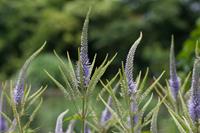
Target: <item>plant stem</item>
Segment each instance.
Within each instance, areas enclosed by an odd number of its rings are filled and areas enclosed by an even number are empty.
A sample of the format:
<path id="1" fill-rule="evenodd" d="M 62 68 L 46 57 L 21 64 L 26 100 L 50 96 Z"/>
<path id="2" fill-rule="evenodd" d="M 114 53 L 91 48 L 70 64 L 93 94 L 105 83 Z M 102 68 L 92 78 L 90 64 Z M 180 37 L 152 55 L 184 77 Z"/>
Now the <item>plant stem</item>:
<path id="1" fill-rule="evenodd" d="M 131 100 L 133 99 L 128 99 L 130 100 L 128 101 L 129 103 L 129 111 L 130 123 L 131 128 L 130 126 L 131 129 L 130 132 L 133 133 L 134 133 L 134 120 L 133 122 L 134 114 L 136 112 L 132 112 L 132 104 L 131 106 L 132 102 L 135 102 Z M 129 97 L 131 98 L 131 96 Z"/>
<path id="2" fill-rule="evenodd" d="M 20 133 L 23 133 L 23 129 L 22 129 L 20 120 L 20 116 L 17 111 L 16 105 L 14 105 L 13 108 L 13 112 L 16 119 L 16 121 L 18 125 Z"/>
<path id="3" fill-rule="evenodd" d="M 199 133 L 200 132 L 199 129 L 200 131 L 199 126 L 199 120 L 196 124 L 196 133 Z"/>
<path id="4" fill-rule="evenodd" d="M 86 98 L 84 93 L 82 100 L 82 133 L 86 132 L 85 131 L 85 112 Z"/>

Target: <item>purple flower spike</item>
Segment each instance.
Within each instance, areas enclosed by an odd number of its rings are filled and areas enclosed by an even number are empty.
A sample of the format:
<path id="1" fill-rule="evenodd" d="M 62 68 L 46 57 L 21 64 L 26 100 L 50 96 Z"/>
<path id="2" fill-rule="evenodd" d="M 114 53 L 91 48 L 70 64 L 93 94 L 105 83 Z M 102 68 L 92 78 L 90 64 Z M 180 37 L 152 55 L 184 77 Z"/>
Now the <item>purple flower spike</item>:
<path id="1" fill-rule="evenodd" d="M 136 49 L 142 38 L 142 33 L 141 31 L 140 36 L 135 42 L 129 51 L 129 52 L 126 59 L 125 70 L 126 75 L 129 89 L 129 93 L 133 94 L 134 93 L 136 92 L 136 84 L 133 79 L 133 66 L 134 56 Z"/>
<path id="2" fill-rule="evenodd" d="M 112 115 L 108 108 L 106 107 L 103 111 L 102 113 L 100 122 L 102 126 L 103 125 L 104 126 L 108 120 L 112 117 Z M 111 96 L 109 96 L 107 104 L 108 104 L 110 107 L 112 103 L 112 99 Z"/>
<path id="3" fill-rule="evenodd" d="M 172 95 L 175 100 L 177 99 L 178 92 L 180 87 L 180 79 L 177 75 L 176 70 L 176 65 L 174 51 L 174 39 L 172 35 L 171 45 L 170 54 L 170 77 L 169 82 L 171 90 Z"/>
<path id="4" fill-rule="evenodd" d="M 135 95 L 133 94 L 135 94 L 137 90 L 137 86 L 133 79 L 133 65 L 134 57 L 136 49 L 142 38 L 142 32 L 140 32 L 140 36 L 139 37 L 134 43 L 129 51 L 129 52 L 127 56 L 125 67 L 125 71 L 126 77 L 128 84 L 128 89 L 131 101 L 130 106 L 132 107 L 130 107 L 132 112 L 136 113 L 138 109 L 138 106 L 136 102 Z M 128 124 L 130 125 L 132 124 L 130 124 L 133 119 L 134 124 L 137 124 L 138 122 L 138 116 L 136 115 L 134 115 L 133 118 L 128 117 Z"/>
<path id="5" fill-rule="evenodd" d="M 81 68 L 83 71 L 84 83 L 86 87 L 89 83 L 90 77 L 89 78 L 90 73 L 89 75 L 90 69 L 89 71 L 90 67 L 90 64 L 88 54 L 88 31 L 89 17 L 91 9 L 90 8 L 88 12 L 83 26 L 81 38 L 81 47 L 80 54 Z"/>
<path id="6" fill-rule="evenodd" d="M 33 59 L 41 52 L 44 47 L 46 43 L 46 41 L 42 46 L 41 48 L 40 48 L 28 58 L 20 71 L 17 81 L 16 85 L 14 89 L 14 93 L 13 96 L 15 104 L 17 104 L 21 103 L 22 98 L 24 94 L 24 88 L 26 73 L 29 66 Z"/>
<path id="7" fill-rule="evenodd" d="M 103 111 L 102 113 L 100 122 L 102 126 L 105 126 L 106 122 L 111 119 L 112 115 L 108 108 L 106 107 Z M 109 95 L 107 103 L 109 106 L 110 108 L 112 105 L 112 97 L 110 96 Z M 114 88 L 113 92 L 114 91 L 115 93 L 117 89 L 119 84 L 117 84 Z"/>
<path id="8" fill-rule="evenodd" d="M 0 113 L 0 132 L 3 132 L 7 130 L 8 128 L 7 122 L 6 122 L 4 118 Z M 1 90 L 0 91 L 1 98 L 0 101 L 0 112 L 4 111 L 3 110 L 3 102 L 2 98 L 3 100 L 2 92 L 2 88 L 0 87 Z"/>
<path id="9" fill-rule="evenodd" d="M 62 113 L 58 116 L 56 124 L 55 133 L 63 133 L 63 127 L 62 129 L 63 123 L 63 117 L 67 114 L 69 110 L 66 110 L 66 111 Z"/>
<path id="10" fill-rule="evenodd" d="M 8 128 L 7 124 L 4 118 L 1 116 L 0 119 L 0 132 L 5 132 Z"/>
<path id="11" fill-rule="evenodd" d="M 196 59 L 195 60 L 193 70 L 192 83 L 191 90 L 191 94 L 188 106 L 190 115 L 192 119 L 194 122 L 198 122 L 200 119 L 200 59 L 198 58 Z"/>

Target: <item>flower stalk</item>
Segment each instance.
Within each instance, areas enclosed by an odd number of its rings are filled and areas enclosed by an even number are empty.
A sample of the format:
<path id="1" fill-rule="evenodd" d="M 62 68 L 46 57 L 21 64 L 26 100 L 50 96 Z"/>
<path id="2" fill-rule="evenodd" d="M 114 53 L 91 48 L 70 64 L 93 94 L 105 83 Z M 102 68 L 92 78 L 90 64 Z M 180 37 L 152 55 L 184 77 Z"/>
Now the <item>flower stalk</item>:
<path id="1" fill-rule="evenodd" d="M 46 44 L 46 41 L 39 49 L 28 58 L 22 67 L 22 68 L 19 73 L 17 80 L 16 85 L 14 89 L 13 97 L 14 99 L 14 103 L 17 105 L 21 103 L 23 95 L 24 95 L 24 89 L 26 74 L 28 68 L 32 61 L 42 50 Z"/>
<path id="2" fill-rule="evenodd" d="M 112 114 L 108 108 L 106 107 L 102 112 L 101 116 L 100 123 L 102 126 L 105 126 L 107 122 L 111 119 L 112 115 Z M 113 102 L 112 97 L 113 96 L 109 96 L 108 99 L 107 103 L 109 107 L 111 107 Z M 113 90 L 114 94 L 115 93 L 119 85 L 120 84 L 116 84 L 116 85 Z"/>
<path id="3" fill-rule="evenodd" d="M 192 80 L 191 93 L 191 94 L 188 106 L 190 115 L 193 121 L 196 125 L 199 125 L 200 119 L 200 59 L 198 58 L 196 59 L 195 60 L 193 70 Z"/>
<path id="4" fill-rule="evenodd" d="M 8 130 L 8 126 L 6 121 L 2 115 L 1 113 L 0 115 L 0 132 L 4 132 Z M 4 111 L 3 110 L 4 105 L 3 104 L 3 89 L 0 85 L 0 112 Z"/>
<path id="5" fill-rule="evenodd" d="M 63 124 L 63 120 L 64 116 L 68 113 L 69 110 L 67 110 L 63 112 L 58 116 L 56 124 L 55 133 L 64 133 L 63 130 L 63 126 L 62 128 Z"/>
<path id="6" fill-rule="evenodd" d="M 82 92 L 82 133 L 85 133 L 86 131 L 86 127 L 87 127 L 85 122 L 87 113 L 87 100 L 88 102 L 87 94 L 87 90 L 86 90 L 88 86 L 90 79 L 90 64 L 88 54 L 88 34 L 89 16 L 91 11 L 91 7 L 88 12 L 83 26 L 81 38 L 81 43 L 80 56 L 79 58 L 80 60 L 78 68 L 79 70 L 79 74 L 80 86 L 83 91 Z"/>
<path id="7" fill-rule="evenodd" d="M 172 95 L 173 98 L 176 102 L 177 100 L 178 93 L 180 86 L 180 79 L 177 75 L 176 68 L 176 64 L 174 50 L 174 38 L 172 34 L 171 44 L 170 55 L 170 77 L 169 82 Z"/>
<path id="8" fill-rule="evenodd" d="M 136 114 L 138 110 L 138 106 L 137 104 L 135 95 L 137 91 L 137 86 L 134 80 L 133 79 L 133 64 L 135 52 L 137 48 L 137 47 L 140 42 L 142 38 L 142 32 L 141 32 L 139 37 L 134 43 L 129 51 L 129 52 L 126 59 L 125 70 L 126 78 L 128 86 L 128 93 L 130 97 L 129 103 L 130 107 L 130 112 L 129 110 L 130 116 L 128 119 L 128 121 L 131 126 L 131 132 L 134 133 L 132 132 L 137 132 L 139 131 L 134 131 L 134 124 L 135 126 L 138 122 L 138 116 Z"/>

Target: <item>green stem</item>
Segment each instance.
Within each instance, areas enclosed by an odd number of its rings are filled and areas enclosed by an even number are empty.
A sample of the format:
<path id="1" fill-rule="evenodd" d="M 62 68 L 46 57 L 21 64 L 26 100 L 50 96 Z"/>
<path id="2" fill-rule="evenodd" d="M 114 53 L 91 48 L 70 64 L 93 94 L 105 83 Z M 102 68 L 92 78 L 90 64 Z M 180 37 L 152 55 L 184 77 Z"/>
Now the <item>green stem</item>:
<path id="1" fill-rule="evenodd" d="M 131 128 L 130 132 L 133 133 L 134 133 L 134 124 L 133 119 L 134 115 L 131 108 L 133 108 L 131 106 L 131 102 L 133 102 L 130 98 L 128 102 L 129 102 L 129 114 L 130 120 Z"/>
<path id="2" fill-rule="evenodd" d="M 178 99 L 176 99 L 175 104 L 175 112 L 178 114 L 180 114 L 179 109 L 179 103 Z"/>
<path id="3" fill-rule="evenodd" d="M 85 96 L 84 94 L 82 101 L 82 133 L 84 133 L 85 129 Z"/>
<path id="4" fill-rule="evenodd" d="M 86 94 L 86 92 L 84 92 L 82 102 L 82 133 L 86 132 L 85 131 L 85 126 L 86 122 L 84 121 L 86 121 L 87 107 L 87 102 L 88 98 Z"/>
<path id="5" fill-rule="evenodd" d="M 196 133 L 200 133 L 200 132 L 199 129 L 200 131 L 199 126 L 199 120 L 196 124 Z"/>
<path id="6" fill-rule="evenodd" d="M 20 133 L 23 133 L 23 131 L 20 120 L 20 116 L 18 112 L 17 111 L 16 105 L 14 105 L 13 110 L 13 112 L 17 122 L 17 124 L 19 128 Z"/>

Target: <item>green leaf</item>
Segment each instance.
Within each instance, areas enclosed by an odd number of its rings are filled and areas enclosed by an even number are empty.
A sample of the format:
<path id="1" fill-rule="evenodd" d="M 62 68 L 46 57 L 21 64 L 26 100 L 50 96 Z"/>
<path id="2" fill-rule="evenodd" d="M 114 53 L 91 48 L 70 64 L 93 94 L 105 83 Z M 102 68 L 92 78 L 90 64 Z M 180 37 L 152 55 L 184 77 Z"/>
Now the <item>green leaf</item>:
<path id="1" fill-rule="evenodd" d="M 182 125 L 183 124 L 179 124 L 181 123 L 179 122 L 171 111 L 169 111 L 169 112 L 173 119 L 178 128 L 181 133 L 187 133 L 184 129 Z"/>
<path id="2" fill-rule="evenodd" d="M 149 72 L 149 68 L 147 68 L 145 75 L 141 83 L 137 92 L 137 100 L 139 96 L 140 97 L 142 92 L 143 92 L 145 84 L 146 84 L 147 78 Z"/>
<path id="3" fill-rule="evenodd" d="M 191 72 L 189 72 L 189 73 L 185 79 L 180 89 L 181 93 L 181 94 L 185 94 L 187 90 L 185 89 L 187 89 L 186 86 L 188 84 L 191 74 Z"/>
<path id="4" fill-rule="evenodd" d="M 89 77 L 91 77 L 94 66 L 96 59 L 96 55 L 97 57 L 96 53 L 93 59 L 92 64 L 91 63 L 90 68 Z"/>
<path id="5" fill-rule="evenodd" d="M 158 82 L 161 78 L 165 72 L 166 71 L 162 72 L 162 74 L 152 83 L 150 87 L 148 87 L 142 95 L 143 96 L 140 96 L 139 100 L 140 104 L 148 95 L 153 89 Z"/>
<path id="6" fill-rule="evenodd" d="M 119 71 L 110 81 L 109 80 L 105 86 L 107 87 L 113 84 L 113 81 L 114 83 L 119 74 Z M 103 87 L 100 92 L 99 94 L 101 95 L 106 91 L 105 87 Z M 98 98 L 97 96 L 97 100 L 100 100 Z"/>
<path id="7" fill-rule="evenodd" d="M 158 133 L 157 122 L 157 120 L 159 109 L 160 104 L 159 106 L 160 100 L 158 100 L 158 104 L 155 109 L 152 117 L 151 126 L 151 132 L 154 133 Z"/>
<path id="8" fill-rule="evenodd" d="M 71 88 L 75 89 L 73 90 L 78 90 L 78 83 L 76 77 L 75 72 L 73 68 L 73 65 L 71 61 L 70 57 L 68 53 L 67 54 L 69 65 L 69 67 L 67 67 L 67 65 L 58 55 L 54 50 L 54 53 L 56 57 L 57 57 L 60 63 L 60 65 L 62 69 L 63 72 L 62 73 L 64 76 L 65 74 L 70 84 Z"/>
<path id="9" fill-rule="evenodd" d="M 33 120 L 34 119 L 36 114 L 41 106 L 43 102 L 42 97 L 39 103 L 31 114 L 31 116 L 30 116 L 28 121 L 24 127 L 24 129 L 27 129 L 28 128 L 30 124 Z"/>
<path id="10" fill-rule="evenodd" d="M 187 128 L 187 126 L 182 118 L 175 112 L 174 112 L 172 108 L 171 109 L 169 105 L 167 105 L 167 104 L 164 100 L 163 102 L 167 108 L 171 116 L 173 115 L 174 119 L 173 117 L 174 121 L 178 121 L 181 125 L 182 127 Z M 177 126 L 178 126 L 178 125 L 177 124 Z"/>
<path id="11" fill-rule="evenodd" d="M 123 108 L 122 107 L 122 106 L 119 101 L 115 95 L 115 93 L 111 87 L 110 86 L 106 86 L 102 81 L 100 81 L 101 83 L 107 91 L 112 98 L 113 102 L 113 105 L 116 110 L 116 112 L 120 119 L 123 120 L 123 116 L 122 115 L 124 112 Z"/>
<path id="12" fill-rule="evenodd" d="M 101 77 L 102 77 L 108 67 L 114 59 L 116 56 L 116 54 L 113 58 L 106 63 L 107 57 L 105 59 L 102 64 L 101 64 L 99 68 L 96 69 L 93 75 L 94 76 L 92 76 L 87 89 L 87 93 L 85 94 L 89 94 L 93 91 Z"/>
<path id="13" fill-rule="evenodd" d="M 53 79 L 52 80 L 61 90 L 66 98 L 68 98 L 69 94 L 66 90 L 65 87 L 54 78 L 45 70 L 44 70 L 46 74 L 51 78 L 49 79 Z"/>
<path id="14" fill-rule="evenodd" d="M 118 116 L 116 112 L 109 106 L 101 96 L 100 94 L 99 97 L 103 103 L 106 107 L 106 109 L 107 107 L 113 116 L 114 117 L 115 117 L 118 122 L 123 129 L 127 129 L 124 127 L 124 125 L 121 120 Z"/>
<path id="15" fill-rule="evenodd" d="M 28 110 L 34 103 L 44 92 L 47 88 L 47 86 L 45 87 L 38 92 L 37 93 L 35 96 L 36 97 L 33 97 L 30 101 L 30 102 L 27 107 L 26 109 Z"/>
<path id="16" fill-rule="evenodd" d="M 64 80 L 66 85 L 66 89 L 68 89 L 69 97 L 66 99 L 73 100 L 74 100 L 81 96 L 81 94 L 79 90 L 77 89 L 73 89 L 70 84 L 67 78 L 62 69 L 62 68 L 59 67 L 59 69 Z"/>
<path id="17" fill-rule="evenodd" d="M 183 98 L 180 92 L 179 93 L 180 100 L 181 102 L 181 107 L 183 108 L 181 108 L 185 117 L 188 122 L 189 120 L 190 127 L 194 127 L 193 122 L 191 118 L 189 113 L 187 104 L 185 103 Z"/>

